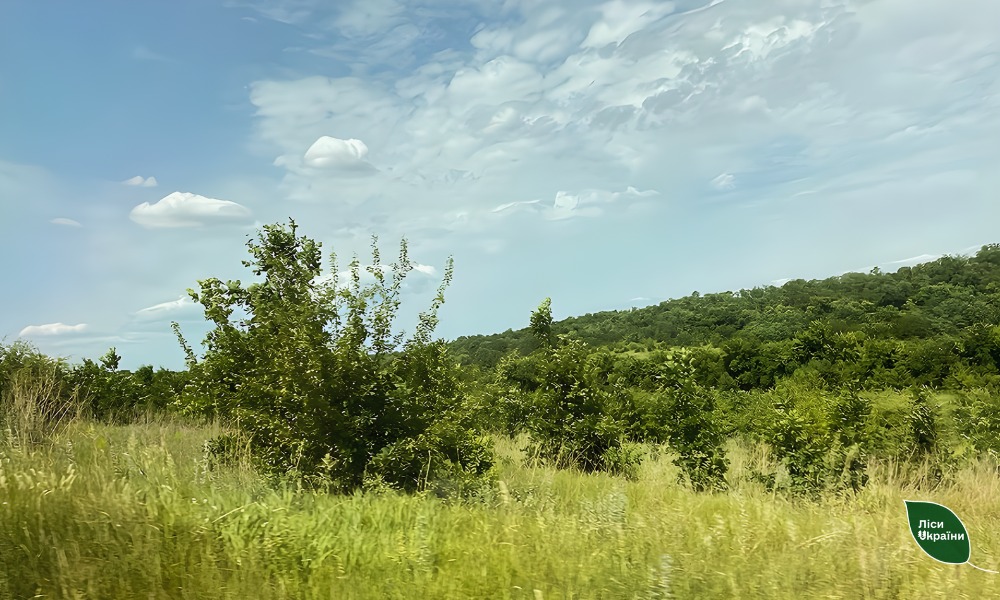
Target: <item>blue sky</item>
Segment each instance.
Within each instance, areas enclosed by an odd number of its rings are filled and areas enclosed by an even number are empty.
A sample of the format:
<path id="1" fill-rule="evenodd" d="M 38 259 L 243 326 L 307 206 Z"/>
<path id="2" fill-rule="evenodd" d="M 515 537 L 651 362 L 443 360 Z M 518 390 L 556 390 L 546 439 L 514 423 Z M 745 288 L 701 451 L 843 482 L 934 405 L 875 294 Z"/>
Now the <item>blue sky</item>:
<path id="1" fill-rule="evenodd" d="M 1000 241 L 1000 47 L 996 34 L 1000 4 L 994 1 L 833 0 L 521 1 L 372 0 L 336 3 L 304 0 L 145 3 L 6 0 L 0 8 L 0 277 L 0 339 L 26 338 L 45 352 L 78 360 L 116 346 L 127 369 L 144 364 L 180 368 L 184 358 L 168 327 L 176 319 L 193 342 L 207 331 L 199 308 L 182 297 L 206 277 L 251 279 L 243 266 L 246 236 L 263 224 L 295 218 L 303 231 L 346 260 L 356 253 L 365 260 L 371 233 L 379 234 L 383 254 L 394 257 L 404 235 L 415 263 L 400 322 L 407 330 L 429 302 L 449 255 L 457 265 L 437 333 L 446 338 L 523 327 L 540 300 L 551 295 L 555 318 L 651 304 L 697 291 L 715 292 L 915 263 Z"/>

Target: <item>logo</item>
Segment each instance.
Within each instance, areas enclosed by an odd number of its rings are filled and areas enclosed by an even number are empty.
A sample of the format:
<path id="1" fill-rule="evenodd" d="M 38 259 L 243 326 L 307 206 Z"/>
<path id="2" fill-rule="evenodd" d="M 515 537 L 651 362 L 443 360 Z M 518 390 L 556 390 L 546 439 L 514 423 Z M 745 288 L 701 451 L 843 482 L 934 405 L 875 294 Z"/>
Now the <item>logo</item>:
<path id="1" fill-rule="evenodd" d="M 967 530 L 957 515 L 945 506 L 933 502 L 913 501 L 905 501 L 911 534 L 920 548 L 932 558 L 940 562 L 950 564 L 966 564 L 983 571 L 993 573 L 999 572 L 978 567 L 969 562 L 971 551 L 971 544 Z"/>

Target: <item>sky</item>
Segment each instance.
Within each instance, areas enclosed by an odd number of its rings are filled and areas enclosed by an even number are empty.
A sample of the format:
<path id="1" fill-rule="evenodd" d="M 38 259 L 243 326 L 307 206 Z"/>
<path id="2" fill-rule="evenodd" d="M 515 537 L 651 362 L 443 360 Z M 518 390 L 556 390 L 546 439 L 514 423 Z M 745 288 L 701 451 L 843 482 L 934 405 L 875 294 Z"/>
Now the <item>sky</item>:
<path id="1" fill-rule="evenodd" d="M 265 224 L 295 219 L 301 232 L 338 254 L 341 272 L 352 255 L 370 263 L 371 234 L 378 235 L 382 256 L 395 257 L 404 237 L 416 269 L 409 275 L 399 326 L 411 332 L 417 313 L 429 305 L 450 255 L 456 265 L 436 333 L 445 339 L 526 327 L 531 312 L 549 296 L 555 318 L 647 305 L 690 294 L 730 291 L 880 268 L 887 271 L 948 255 L 972 254 L 983 244 L 1000 242 L 1000 40 L 1000 4 L 994 0 L 715 0 L 635 1 L 182 0 L 166 3 L 3 0 L 0 11 L 0 340 L 26 339 L 44 352 L 77 361 L 117 348 L 124 369 L 146 364 L 181 369 L 184 356 L 168 325 L 176 319 L 195 348 L 208 330 L 201 307 L 185 297 L 205 277 L 250 281 L 245 243 Z"/>

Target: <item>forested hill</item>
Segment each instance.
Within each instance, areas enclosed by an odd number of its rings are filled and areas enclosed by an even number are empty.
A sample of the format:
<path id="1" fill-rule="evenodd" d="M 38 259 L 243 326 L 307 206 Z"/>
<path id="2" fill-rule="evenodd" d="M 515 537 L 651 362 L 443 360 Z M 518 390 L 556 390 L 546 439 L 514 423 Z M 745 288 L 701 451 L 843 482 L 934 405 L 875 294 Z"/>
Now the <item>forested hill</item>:
<path id="1" fill-rule="evenodd" d="M 636 350 L 667 346 L 696 346 L 708 343 L 719 345 L 738 337 L 755 344 L 791 340 L 818 321 L 829 333 L 858 332 L 869 336 L 902 340 L 959 337 L 978 324 L 1000 324 L 1000 243 L 983 246 L 974 257 L 948 256 L 891 273 L 850 273 L 821 280 L 792 280 L 779 287 L 772 286 L 703 295 L 697 293 L 644 308 L 601 312 L 554 322 L 553 332 L 572 335 L 593 346 L 622 346 Z M 462 336 L 450 343 L 451 353 L 463 363 L 491 368 L 510 350 L 531 351 L 535 343 L 528 328 L 491 335 Z"/>

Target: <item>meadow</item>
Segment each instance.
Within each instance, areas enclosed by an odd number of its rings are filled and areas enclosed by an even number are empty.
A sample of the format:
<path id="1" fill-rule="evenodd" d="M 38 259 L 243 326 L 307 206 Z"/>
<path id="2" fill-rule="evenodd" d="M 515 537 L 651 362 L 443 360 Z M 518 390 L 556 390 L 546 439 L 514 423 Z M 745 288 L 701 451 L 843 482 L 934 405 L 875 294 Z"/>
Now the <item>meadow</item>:
<path id="1" fill-rule="evenodd" d="M 24 445 L 8 439 L 0 451 L 0 598 L 654 598 L 986 598 L 1000 595 L 1000 576 L 932 560 L 917 547 L 907 527 L 903 499 L 933 500 L 952 508 L 966 522 L 972 542 L 972 562 L 993 570 L 1000 566 L 1000 482 L 994 462 L 973 460 L 934 486 L 926 470 L 876 462 L 869 465 L 870 481 L 861 491 L 805 499 L 770 492 L 747 475 L 769 459 L 763 447 L 730 441 L 729 491 L 697 494 L 679 483 L 668 451 L 652 448 L 633 479 L 547 467 L 525 457 L 517 440 L 499 438 L 495 483 L 476 499 L 446 500 L 426 493 L 368 492 L 340 495 L 271 484 L 245 465 L 215 466 L 204 442 L 220 433 L 219 425 L 198 425 L 171 418 L 151 418 L 140 424 L 109 426 L 79 419 L 40 442 Z"/>

